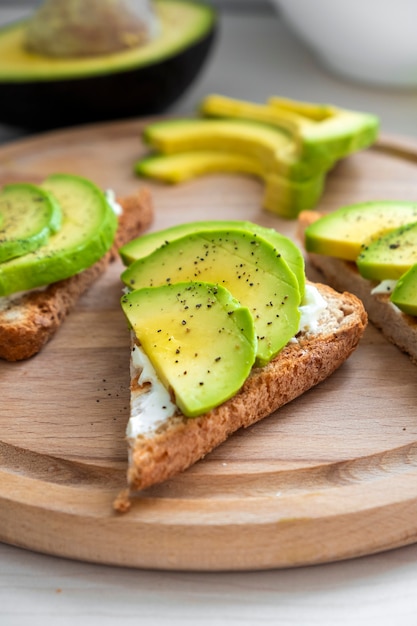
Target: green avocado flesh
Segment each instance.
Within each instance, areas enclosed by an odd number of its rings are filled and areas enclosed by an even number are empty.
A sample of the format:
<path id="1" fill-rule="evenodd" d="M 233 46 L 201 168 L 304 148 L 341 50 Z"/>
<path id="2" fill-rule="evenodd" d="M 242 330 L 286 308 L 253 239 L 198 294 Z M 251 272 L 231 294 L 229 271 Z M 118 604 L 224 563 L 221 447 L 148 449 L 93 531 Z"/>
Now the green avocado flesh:
<path id="1" fill-rule="evenodd" d="M 339 209 L 321 218 L 308 226 L 305 232 L 305 248 L 309 252 L 331 256 L 346 260 L 355 261 L 362 250 L 374 240 L 399 227 L 417 220 L 417 203 L 410 202 L 382 201 L 377 201 L 346 206 Z"/>
<path id="2" fill-rule="evenodd" d="M 209 95 L 202 102 L 199 109 L 200 117 L 159 121 L 148 124 L 143 131 L 143 139 L 153 151 L 135 164 L 135 171 L 138 175 L 170 183 L 178 183 L 204 174 L 230 172 L 255 176 L 264 183 L 263 208 L 286 219 L 295 219 L 301 211 L 313 208 L 322 196 L 327 174 L 337 161 L 372 144 L 378 136 L 379 120 L 375 115 L 320 104 L 306 103 L 280 98 L 271 98 L 265 105 L 233 99 L 218 95 Z"/>
<path id="3" fill-rule="evenodd" d="M 117 226 L 117 218 L 106 199 L 104 193 L 91 182 L 81 177 L 63 174 L 54 174 L 47 178 L 41 186 L 55 197 L 61 208 L 62 214 L 62 224 L 60 229 L 49 237 L 48 242 L 34 251 L 0 264 L 0 296 L 8 295 L 20 291 L 46 285 L 69 277 L 89 267 L 99 260 L 112 245 Z"/>
<path id="4" fill-rule="evenodd" d="M 122 274 L 122 281 L 133 290 L 148 287 L 187 281 L 203 281 L 218 284 L 224 287 L 244 306 L 248 307 L 254 319 L 258 342 L 257 351 L 257 365 L 264 365 L 275 356 L 298 331 L 299 319 L 300 292 L 296 278 L 284 259 L 267 241 L 245 231 L 228 229 L 216 231 L 194 233 L 171 241 L 130 265 Z"/>
<path id="5" fill-rule="evenodd" d="M 61 210 L 59 205 L 52 194 L 42 189 L 38 186 L 27 183 L 18 183 L 5 186 L 0 192 L 0 263 L 13 258 L 18 257 L 36 249 L 45 244 L 51 234 L 57 231 L 61 224 Z"/>
<path id="6" fill-rule="evenodd" d="M 214 18 L 213 11 L 210 7 L 182 0 L 154 0 L 154 4 L 160 24 L 160 34 L 146 45 L 115 53 L 84 58 L 53 58 L 28 52 L 24 45 L 26 21 L 19 22 L 0 29 L 0 82 L 53 81 L 59 79 L 67 79 L 110 74 L 121 71 L 150 66 L 183 51 L 206 35 L 213 28 Z"/>
<path id="7" fill-rule="evenodd" d="M 282 174 L 276 174 L 264 169 L 261 162 L 257 158 L 231 151 L 213 150 L 194 150 L 171 154 L 153 154 L 142 159 L 135 164 L 135 172 L 140 176 L 168 183 L 175 184 L 182 182 L 204 175 L 215 173 L 233 173 L 251 175 L 259 179 L 264 183 L 263 206 L 266 210 L 285 218 L 293 219 L 300 211 L 309 209 L 315 206 L 323 191 L 325 174 L 321 173 L 301 181 L 291 179 Z"/>
<path id="8" fill-rule="evenodd" d="M 304 180 L 323 172 L 322 164 L 315 162 L 305 162 L 297 155 L 297 144 L 286 130 L 255 121 L 231 119 L 189 119 L 164 120 L 147 125 L 144 131 L 144 141 L 162 154 L 169 154 L 185 152 L 196 150 L 218 150 L 222 152 L 231 151 L 241 153 L 257 160 L 267 172 L 279 173 L 293 180 Z"/>
<path id="9" fill-rule="evenodd" d="M 296 277 L 298 283 L 301 299 L 303 298 L 305 287 L 305 269 L 304 258 L 299 248 L 288 238 L 271 228 L 267 228 L 248 221 L 227 220 L 216 220 L 212 221 L 206 221 L 190 222 L 178 225 L 159 231 L 150 233 L 134 239 L 120 248 L 119 253 L 126 267 L 135 261 L 148 255 L 166 243 L 193 233 L 232 229 L 245 231 L 249 234 L 266 240 L 281 254 Z"/>
<path id="10" fill-rule="evenodd" d="M 396 229 L 374 241 L 361 252 L 356 261 L 359 272 L 365 278 L 372 280 L 399 279 L 413 264 L 417 263 L 417 222 L 415 222 Z"/>
<path id="11" fill-rule="evenodd" d="M 234 152 L 225 152 L 218 150 L 196 150 L 167 155 L 153 154 L 142 159 L 135 164 L 135 171 L 138 175 L 170 183 L 180 183 L 204 174 L 220 172 L 246 173 L 265 178 L 265 173 L 257 159 Z"/>
<path id="12" fill-rule="evenodd" d="M 246 307 L 242 307 L 224 287 L 203 282 L 185 282 L 135 290 L 122 297 L 122 308 L 144 351 L 151 361 L 161 382 L 174 393 L 176 404 L 185 416 L 194 417 L 204 413 L 235 395 L 248 376 L 255 359 L 257 342 L 251 314 Z"/>
<path id="13" fill-rule="evenodd" d="M 266 104 L 261 104 L 232 99 L 217 94 L 213 94 L 206 97 L 200 105 L 200 112 L 204 115 L 210 117 L 228 117 L 238 119 L 258 120 L 276 127 L 285 128 L 291 133 L 299 145 L 300 154 L 306 160 L 313 159 L 321 162 L 324 169 L 328 169 L 335 160 L 342 158 L 355 151 L 368 146 L 376 139 L 379 125 L 379 121 L 377 117 L 371 114 L 347 110 L 332 106 L 315 103 L 306 103 L 278 97 L 271 97 Z"/>
<path id="14" fill-rule="evenodd" d="M 405 313 L 413 316 L 417 316 L 417 264 L 415 264 L 405 273 L 400 277 L 391 295 L 391 301 Z"/>

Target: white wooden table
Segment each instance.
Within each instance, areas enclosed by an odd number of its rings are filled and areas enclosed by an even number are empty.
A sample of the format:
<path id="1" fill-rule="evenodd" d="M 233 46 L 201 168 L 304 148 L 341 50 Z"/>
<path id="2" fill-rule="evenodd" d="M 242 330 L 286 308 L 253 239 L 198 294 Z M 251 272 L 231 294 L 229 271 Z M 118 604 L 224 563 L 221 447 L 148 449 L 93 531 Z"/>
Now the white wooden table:
<path id="1" fill-rule="evenodd" d="M 0 626 L 44 625 L 67 626 L 77 623 L 84 625 L 131 624 L 209 625 L 214 624 L 284 624 L 302 626 L 373 625 L 382 626 L 395 623 L 413 626 L 417 623 L 417 545 L 357 560 L 291 570 L 239 573 L 189 573 L 130 570 L 80 563 L 51 557 L 0 544 Z M 193 111 L 200 98 L 211 91 L 259 101 L 274 93 L 296 98 L 330 102 L 353 108 L 368 110 L 380 115 L 384 131 L 417 138 L 417 91 L 398 92 L 350 84 L 325 72 L 273 13 L 223 13 L 218 44 L 203 74 L 173 111 L 180 113 Z M 0 126 L 0 141 L 4 143 L 23 134 L 20 130 Z M 0 21 L 18 14 L 18 9 L 0 8 Z"/>

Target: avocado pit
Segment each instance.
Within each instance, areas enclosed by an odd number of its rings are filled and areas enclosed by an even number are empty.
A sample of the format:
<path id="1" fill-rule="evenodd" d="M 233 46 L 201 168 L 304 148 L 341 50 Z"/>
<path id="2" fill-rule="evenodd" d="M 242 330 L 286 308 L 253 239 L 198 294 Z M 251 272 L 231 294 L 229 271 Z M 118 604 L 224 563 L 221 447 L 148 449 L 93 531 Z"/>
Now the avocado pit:
<path id="1" fill-rule="evenodd" d="M 28 23 L 25 34 L 24 43 L 28 51 L 41 55 L 62 58 L 85 57 L 118 52 L 146 44 L 152 39 L 156 32 L 156 18 L 149 0 L 88 0 L 46 0 L 34 14 Z"/>

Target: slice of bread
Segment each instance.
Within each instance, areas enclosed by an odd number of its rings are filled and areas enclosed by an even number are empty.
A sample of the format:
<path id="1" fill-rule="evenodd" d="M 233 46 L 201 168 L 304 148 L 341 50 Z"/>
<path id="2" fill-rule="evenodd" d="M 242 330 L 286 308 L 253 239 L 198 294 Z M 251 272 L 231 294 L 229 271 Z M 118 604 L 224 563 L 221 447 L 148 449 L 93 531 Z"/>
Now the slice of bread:
<path id="1" fill-rule="evenodd" d="M 123 210 L 119 218 L 119 225 L 112 248 L 97 263 L 85 270 L 67 279 L 52 284 L 43 289 L 39 289 L 0 298 L 0 357 L 9 361 L 16 361 L 26 359 L 38 353 L 58 329 L 79 298 L 104 272 L 109 264 L 116 258 L 119 247 L 138 235 L 151 224 L 153 217 L 153 209 L 151 195 L 147 189 L 140 189 L 136 194 L 116 200 Z"/>
<path id="2" fill-rule="evenodd" d="M 297 397 L 324 380 L 340 366 L 356 348 L 367 324 L 367 317 L 361 302 L 349 293 L 339 294 L 328 286 L 315 284 L 325 302 L 325 309 L 321 312 L 315 329 L 301 332 L 265 367 L 255 368 L 240 390 L 234 397 L 208 413 L 196 418 L 187 418 L 178 413 L 164 421 L 156 430 L 128 438 L 129 454 L 128 489 L 121 493 L 114 503 L 114 508 L 121 513 L 128 510 L 134 493 L 161 482 L 184 470 L 202 458 L 241 427 L 248 427 Z M 139 377 L 141 372 L 131 360 L 131 415 L 135 412 L 140 396 L 150 392 L 149 383 L 140 384 Z"/>
<path id="3" fill-rule="evenodd" d="M 311 265 L 321 273 L 328 284 L 338 291 L 347 290 L 361 299 L 369 317 L 370 322 L 380 330 L 386 339 L 390 341 L 409 356 L 413 363 L 417 364 L 417 318 L 403 313 L 390 302 L 390 293 L 383 293 L 373 292 L 379 283 L 362 278 L 359 273 L 355 263 L 324 255 L 309 253 L 308 258 Z M 314 211 L 305 211 L 299 215 L 299 238 L 304 241 L 304 231 L 308 225 L 321 217 L 321 213 Z"/>

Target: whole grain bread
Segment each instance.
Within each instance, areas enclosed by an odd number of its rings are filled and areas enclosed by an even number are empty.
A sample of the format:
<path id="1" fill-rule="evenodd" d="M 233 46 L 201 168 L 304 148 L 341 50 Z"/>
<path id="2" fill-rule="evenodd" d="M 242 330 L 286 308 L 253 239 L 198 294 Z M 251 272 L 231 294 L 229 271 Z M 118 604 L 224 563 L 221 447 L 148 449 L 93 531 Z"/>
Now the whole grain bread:
<path id="1" fill-rule="evenodd" d="M 347 290 L 357 296 L 363 303 L 371 323 L 381 331 L 385 338 L 394 344 L 402 351 L 408 354 L 413 363 L 417 364 L 417 318 L 403 313 L 391 303 L 389 293 L 372 293 L 378 283 L 364 278 L 360 275 L 355 263 L 324 255 L 309 253 L 308 258 L 312 266 L 322 274 L 326 282 L 338 291 Z M 299 215 L 299 238 L 304 242 L 304 232 L 308 225 L 323 216 L 320 212 L 312 211 L 305 211 Z"/>
<path id="2" fill-rule="evenodd" d="M 247 427 L 262 419 L 324 380 L 343 364 L 356 348 L 367 324 L 367 316 L 360 300 L 348 293 L 340 294 L 326 285 L 316 284 L 327 305 L 319 319 L 318 327 L 315 331 L 301 332 L 268 364 L 261 368 L 254 368 L 241 389 L 234 397 L 208 413 L 196 418 L 187 418 L 179 413 L 168 419 L 154 432 L 128 439 L 129 452 L 128 489 L 121 493 L 114 503 L 115 510 L 123 512 L 129 508 L 132 495 L 136 492 L 163 481 L 188 468 L 224 441 L 234 432 L 242 427 Z M 138 395 L 147 392 L 147 387 L 138 385 L 140 371 L 131 364 L 131 408 L 136 404 Z"/>
<path id="3" fill-rule="evenodd" d="M 69 278 L 52 284 L 43 289 L 34 290 L 13 296 L 0 298 L 0 357 L 9 361 L 16 361 L 29 358 L 37 354 L 56 332 L 83 293 L 102 275 L 110 263 L 116 258 L 119 247 L 141 233 L 151 224 L 153 217 L 152 199 L 148 189 L 142 188 L 134 194 L 117 200 L 124 210 L 119 217 L 119 225 L 112 248 L 97 263 L 85 270 Z"/>

